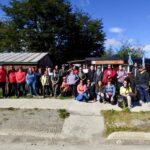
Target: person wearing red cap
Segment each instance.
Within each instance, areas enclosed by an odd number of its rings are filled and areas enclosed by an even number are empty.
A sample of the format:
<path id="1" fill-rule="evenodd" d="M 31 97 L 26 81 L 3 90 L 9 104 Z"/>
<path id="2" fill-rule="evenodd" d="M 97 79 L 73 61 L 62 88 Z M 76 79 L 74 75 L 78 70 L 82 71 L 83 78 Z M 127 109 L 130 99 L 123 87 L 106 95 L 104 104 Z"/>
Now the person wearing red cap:
<path id="1" fill-rule="evenodd" d="M 6 97 L 5 89 L 6 83 L 6 71 L 2 65 L 0 65 L 0 88 L 2 88 L 2 96 L 5 97 Z"/>

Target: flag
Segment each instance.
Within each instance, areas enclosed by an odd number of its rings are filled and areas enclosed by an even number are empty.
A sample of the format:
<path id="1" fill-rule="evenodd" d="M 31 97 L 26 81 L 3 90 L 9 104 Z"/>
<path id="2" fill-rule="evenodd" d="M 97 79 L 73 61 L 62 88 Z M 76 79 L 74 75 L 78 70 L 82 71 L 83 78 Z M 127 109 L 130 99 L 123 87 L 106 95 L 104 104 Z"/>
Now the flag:
<path id="1" fill-rule="evenodd" d="M 130 65 L 133 65 L 133 61 L 131 57 L 131 55 L 129 55 L 128 63 L 130 67 Z"/>
<path id="2" fill-rule="evenodd" d="M 145 68 L 145 56 L 143 54 L 142 61 L 142 67 Z"/>

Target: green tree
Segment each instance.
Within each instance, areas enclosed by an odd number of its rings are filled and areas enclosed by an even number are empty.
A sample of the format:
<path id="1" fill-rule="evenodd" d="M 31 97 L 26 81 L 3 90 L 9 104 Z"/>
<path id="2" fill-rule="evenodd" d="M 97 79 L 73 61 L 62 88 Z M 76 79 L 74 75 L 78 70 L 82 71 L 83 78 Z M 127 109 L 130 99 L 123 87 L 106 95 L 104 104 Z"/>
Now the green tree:
<path id="1" fill-rule="evenodd" d="M 110 57 L 115 56 L 115 53 L 111 45 L 109 48 L 105 50 L 102 56 L 103 57 Z"/>
<path id="2" fill-rule="evenodd" d="M 143 57 L 142 56 L 143 53 L 142 50 L 143 49 L 133 48 L 134 47 L 131 43 L 127 42 L 124 42 L 118 51 L 117 50 L 116 56 L 126 58 L 128 58 L 128 54 L 130 50 L 132 53 L 132 57 L 137 58 Z"/>
<path id="3" fill-rule="evenodd" d="M 102 20 L 92 20 L 87 14 L 80 11 L 73 12 L 71 5 L 67 0 L 11 0 L 9 6 L 1 6 L 1 7 L 8 17 L 6 22 L 3 22 L 3 24 L 0 28 L 2 32 L 1 39 L 2 37 L 2 42 L 0 42 L 0 49 L 10 51 L 45 52 L 49 52 L 55 62 L 60 63 L 65 62 L 72 59 L 80 59 L 90 56 L 91 51 L 95 51 L 97 56 L 100 56 L 103 52 L 104 47 L 103 46 L 105 38 L 105 35 L 103 31 L 103 25 Z"/>

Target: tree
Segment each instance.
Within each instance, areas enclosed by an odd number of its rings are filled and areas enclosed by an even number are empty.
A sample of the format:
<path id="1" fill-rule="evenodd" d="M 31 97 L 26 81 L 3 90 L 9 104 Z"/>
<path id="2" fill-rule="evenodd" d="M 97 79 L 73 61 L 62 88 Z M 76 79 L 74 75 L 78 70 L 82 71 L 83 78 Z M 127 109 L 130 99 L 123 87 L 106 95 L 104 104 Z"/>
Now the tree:
<path id="1" fill-rule="evenodd" d="M 142 56 L 143 52 L 142 49 L 134 47 L 133 45 L 128 42 L 124 42 L 118 51 L 117 50 L 116 56 L 126 58 L 128 58 L 128 54 L 130 50 L 132 53 L 132 57 L 137 58 L 143 57 Z"/>
<path id="2" fill-rule="evenodd" d="M 102 56 L 103 57 L 111 57 L 115 55 L 115 53 L 111 45 L 109 48 L 105 50 Z"/>
<path id="3" fill-rule="evenodd" d="M 1 30 L 3 30 L 3 44 L 0 44 L 0 47 L 2 50 L 13 51 L 42 52 L 49 52 L 55 62 L 60 63 L 66 62 L 67 60 L 76 59 L 81 59 L 89 56 L 92 51 L 96 51 L 96 55 L 100 56 L 103 52 L 103 46 L 105 38 L 105 35 L 103 31 L 103 27 L 102 20 L 92 20 L 87 14 L 80 11 L 73 12 L 70 3 L 66 0 L 11 0 L 9 6 L 2 6 L 3 11 L 5 12 L 8 18 L 7 22 L 3 22 L 3 26 L 1 26 Z"/>

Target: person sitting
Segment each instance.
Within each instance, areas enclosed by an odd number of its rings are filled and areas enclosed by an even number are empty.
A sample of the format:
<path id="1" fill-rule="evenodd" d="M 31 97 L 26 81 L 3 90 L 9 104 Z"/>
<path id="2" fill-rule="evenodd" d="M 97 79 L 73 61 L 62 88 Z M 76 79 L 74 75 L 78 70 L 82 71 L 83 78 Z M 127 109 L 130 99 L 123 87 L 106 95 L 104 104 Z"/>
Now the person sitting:
<path id="1" fill-rule="evenodd" d="M 87 93 L 90 101 L 91 100 L 94 102 L 96 102 L 96 97 L 95 88 L 95 84 L 92 82 L 91 81 L 89 78 L 87 81 Z"/>
<path id="2" fill-rule="evenodd" d="M 106 86 L 105 85 L 104 91 L 105 95 L 105 99 L 106 101 L 111 103 L 112 105 L 114 103 L 114 99 L 116 91 L 116 90 L 115 86 L 111 83 L 111 79 L 109 79 Z"/>
<path id="3" fill-rule="evenodd" d="M 102 81 L 99 81 L 96 87 L 96 93 L 97 97 L 96 95 L 96 100 L 100 102 L 105 102 L 104 95 L 104 87 L 102 83 Z"/>
<path id="4" fill-rule="evenodd" d="M 80 101 L 84 101 L 85 99 L 85 102 L 88 98 L 86 91 L 87 91 L 86 85 L 84 84 L 83 80 L 80 80 L 80 82 L 78 86 L 77 85 L 77 90 L 78 96 L 77 94 L 76 100 Z"/>
<path id="5" fill-rule="evenodd" d="M 125 103 L 127 103 L 128 108 L 131 109 L 132 107 L 132 98 L 134 97 L 134 93 L 132 93 L 132 90 L 128 81 L 126 80 L 124 80 L 123 85 L 120 89 L 120 95 Z"/>
<path id="6" fill-rule="evenodd" d="M 63 81 L 60 87 L 60 92 L 61 92 L 60 96 L 65 96 L 69 95 L 70 89 L 70 88 L 67 82 L 67 78 L 65 77 L 63 77 Z"/>

